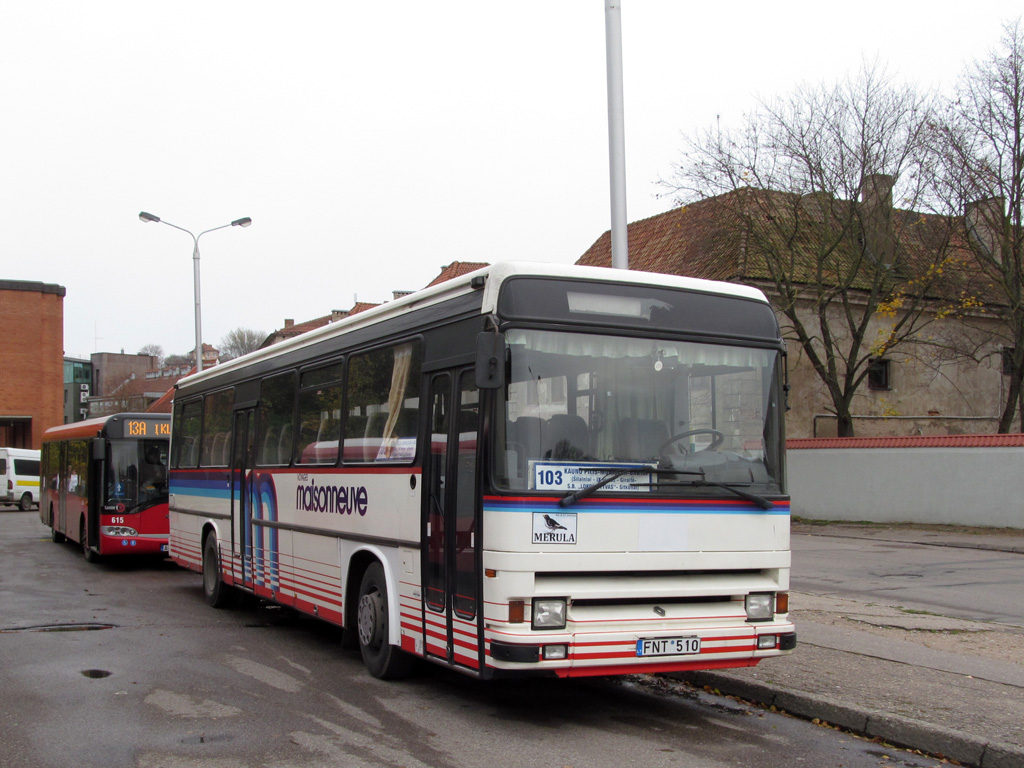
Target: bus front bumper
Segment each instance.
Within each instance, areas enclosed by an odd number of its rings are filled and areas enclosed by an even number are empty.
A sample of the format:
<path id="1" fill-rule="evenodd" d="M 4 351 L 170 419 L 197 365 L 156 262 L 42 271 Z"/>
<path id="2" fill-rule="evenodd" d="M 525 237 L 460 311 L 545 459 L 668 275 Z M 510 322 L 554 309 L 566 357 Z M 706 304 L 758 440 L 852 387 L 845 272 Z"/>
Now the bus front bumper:
<path id="1" fill-rule="evenodd" d="M 503 637 L 492 637 L 488 645 L 488 665 L 496 669 L 546 672 L 565 677 L 720 669 L 756 666 L 763 659 L 790 653 L 796 646 L 796 632 L 792 623 L 776 621 L 762 624 L 692 631 L 684 635 L 660 633 L 620 633 L 580 634 L 559 632 L 545 633 L 541 638 L 532 632 L 530 637 L 515 638 L 502 633 Z"/>

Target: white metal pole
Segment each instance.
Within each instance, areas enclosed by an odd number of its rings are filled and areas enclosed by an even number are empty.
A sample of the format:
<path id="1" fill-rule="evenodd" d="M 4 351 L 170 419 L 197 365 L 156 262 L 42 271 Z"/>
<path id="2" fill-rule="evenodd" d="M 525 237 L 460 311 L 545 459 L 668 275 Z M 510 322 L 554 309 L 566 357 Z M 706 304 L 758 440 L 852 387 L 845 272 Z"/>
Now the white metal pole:
<path id="1" fill-rule="evenodd" d="M 605 0 L 607 79 L 608 102 L 610 181 L 612 267 L 622 269 L 629 269 L 625 177 L 625 153 L 621 32 L 621 0 Z"/>
<path id="2" fill-rule="evenodd" d="M 198 243 L 198 237 L 195 238 L 193 258 L 194 262 L 194 289 L 195 311 L 195 339 L 196 361 L 196 371 L 200 373 L 203 369 L 202 350 L 200 280 L 200 255 Z"/>

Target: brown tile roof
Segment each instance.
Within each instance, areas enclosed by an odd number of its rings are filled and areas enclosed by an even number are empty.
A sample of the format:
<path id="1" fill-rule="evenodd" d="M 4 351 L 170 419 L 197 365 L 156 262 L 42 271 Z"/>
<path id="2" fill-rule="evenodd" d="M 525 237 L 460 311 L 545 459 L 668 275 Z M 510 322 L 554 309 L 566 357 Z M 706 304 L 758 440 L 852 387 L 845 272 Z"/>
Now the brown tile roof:
<path id="1" fill-rule="evenodd" d="M 172 403 L 176 389 L 171 386 L 163 395 L 152 403 L 146 408 L 146 412 L 153 413 L 172 413 Z M 192 366 L 188 371 L 180 375 L 172 377 L 169 380 L 175 383 L 182 378 L 196 372 L 196 367 Z"/>
<path id="2" fill-rule="evenodd" d="M 735 232 L 730 233 L 723 213 L 727 207 L 720 198 L 710 198 L 627 225 L 631 269 L 721 280 L 735 280 L 742 277 L 739 262 L 740 249 Z M 576 263 L 582 265 L 611 267 L 611 245 L 610 230 L 599 237 Z"/>
<path id="3" fill-rule="evenodd" d="M 455 261 L 446 266 L 441 266 L 441 273 L 424 287 L 430 287 L 464 275 L 482 268 L 489 265 L 485 262 L 461 262 Z"/>
<path id="4" fill-rule="evenodd" d="M 328 324 L 337 317 L 337 313 L 329 315 L 300 323 L 295 323 L 270 333 L 260 347 L 267 347 L 288 338 L 294 337 Z M 440 274 L 424 287 L 429 287 L 452 279 L 488 266 L 486 262 L 461 262 L 457 261 L 441 268 Z M 342 316 L 351 316 L 375 307 L 380 304 L 367 302 L 355 302 L 357 303 Z"/>
<path id="5" fill-rule="evenodd" d="M 116 387 L 107 395 L 101 397 L 106 398 L 123 398 L 143 396 L 153 396 L 158 393 L 162 394 L 172 388 L 179 377 L 160 377 L 150 378 L 143 376 L 137 376 L 126 380 Z"/>
<path id="6" fill-rule="evenodd" d="M 377 303 L 361 302 L 357 302 L 348 312 L 348 316 L 354 315 L 381 305 Z"/>
<path id="7" fill-rule="evenodd" d="M 856 271 L 861 249 L 850 234 L 823 258 L 818 256 L 824 241 L 821 234 L 831 216 L 848 219 L 850 202 L 822 195 L 806 196 L 747 188 L 702 200 L 627 225 L 630 269 L 761 285 L 774 283 L 766 254 L 775 246 L 792 256 L 788 273 L 793 284 L 815 284 L 819 262 L 826 270 L 825 285 L 843 285 L 856 289 L 870 289 L 869 270 Z M 960 235 L 947 218 L 894 208 L 891 212 L 894 276 L 902 280 L 928 273 L 931 284 L 928 296 L 953 301 L 965 294 L 979 297 L 986 303 L 998 303 L 1000 297 L 985 278 Z M 611 266 L 610 232 L 603 233 L 576 263 L 583 265 Z M 928 270 L 941 252 L 948 259 L 941 270 Z"/>
<path id="8" fill-rule="evenodd" d="M 295 324 L 282 329 L 278 333 L 284 338 L 296 336 L 311 330 L 327 325 L 331 320 L 331 315 L 327 315 L 321 317 Z"/>
<path id="9" fill-rule="evenodd" d="M 275 344 L 286 339 L 294 337 L 323 326 L 327 325 L 332 319 L 332 315 L 328 315 L 299 323 L 293 323 L 270 333 L 260 346 L 262 348 Z"/>

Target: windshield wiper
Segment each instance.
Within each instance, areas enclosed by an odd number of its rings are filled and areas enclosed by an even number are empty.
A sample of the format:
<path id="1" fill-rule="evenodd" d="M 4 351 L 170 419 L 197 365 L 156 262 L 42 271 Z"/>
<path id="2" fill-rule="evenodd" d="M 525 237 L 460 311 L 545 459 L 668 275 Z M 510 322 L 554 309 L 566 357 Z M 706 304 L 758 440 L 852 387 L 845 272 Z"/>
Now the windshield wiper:
<path id="1" fill-rule="evenodd" d="M 571 492 L 559 500 L 558 505 L 564 508 L 572 505 L 579 500 L 585 498 L 611 482 L 626 474 L 641 472 L 655 472 L 659 471 L 651 467 L 637 466 L 632 466 L 615 470 L 608 473 L 596 482 L 580 490 Z"/>
<path id="2" fill-rule="evenodd" d="M 740 484 L 706 480 L 703 469 L 683 471 L 655 470 L 660 473 L 699 475 L 699 479 L 659 483 L 655 485 L 664 486 L 695 487 L 713 487 L 725 489 L 746 500 L 753 502 L 765 510 L 771 509 L 775 506 L 772 501 L 751 492 L 741 489 Z"/>
<path id="3" fill-rule="evenodd" d="M 636 483 L 635 486 L 645 485 L 651 486 L 708 487 L 722 488 L 767 510 L 775 507 L 773 502 L 757 494 L 744 490 L 736 484 L 705 480 L 704 470 L 681 470 L 635 466 L 615 470 L 603 476 L 600 480 L 580 490 L 571 492 L 559 500 L 558 505 L 564 508 L 572 505 L 578 501 L 589 496 L 606 485 L 624 475 L 632 473 L 648 473 L 656 475 L 682 475 L 686 474 L 699 475 L 699 479 L 682 481 L 650 483 Z"/>

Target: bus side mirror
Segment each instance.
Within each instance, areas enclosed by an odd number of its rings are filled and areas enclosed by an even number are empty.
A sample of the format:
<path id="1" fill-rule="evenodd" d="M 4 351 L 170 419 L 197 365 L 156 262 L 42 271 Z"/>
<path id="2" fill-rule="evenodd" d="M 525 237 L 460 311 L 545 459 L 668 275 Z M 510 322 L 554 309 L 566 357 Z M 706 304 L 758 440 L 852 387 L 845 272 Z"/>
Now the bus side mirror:
<path id="1" fill-rule="evenodd" d="M 92 439 L 91 443 L 92 459 L 95 461 L 101 461 L 105 459 L 105 439 L 97 437 Z"/>
<path id="2" fill-rule="evenodd" d="M 476 385 L 480 389 L 498 389 L 504 385 L 505 377 L 505 348 L 503 335 L 495 330 L 481 332 L 477 337 L 475 372 Z"/>

